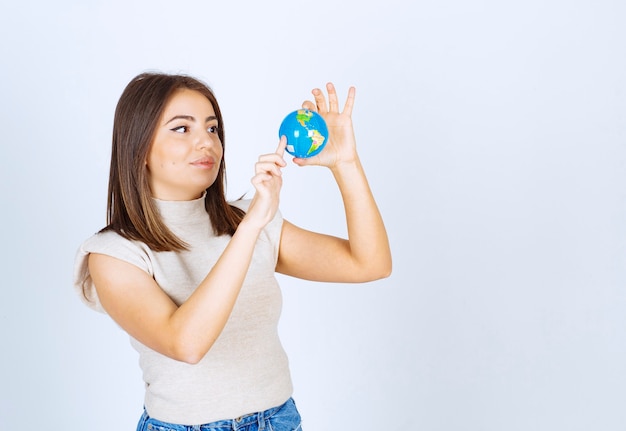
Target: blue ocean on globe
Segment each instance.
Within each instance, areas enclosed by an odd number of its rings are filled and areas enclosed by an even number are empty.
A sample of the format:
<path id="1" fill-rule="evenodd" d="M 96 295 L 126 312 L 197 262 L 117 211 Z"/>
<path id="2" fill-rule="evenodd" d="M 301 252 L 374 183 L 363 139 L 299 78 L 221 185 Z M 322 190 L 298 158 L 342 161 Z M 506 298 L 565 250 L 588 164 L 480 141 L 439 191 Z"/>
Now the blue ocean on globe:
<path id="1" fill-rule="evenodd" d="M 295 157 L 302 158 L 311 157 L 317 155 L 326 145 L 328 138 L 328 129 L 325 121 L 322 116 L 314 111 L 305 109 L 299 109 L 288 114 L 281 123 L 279 130 L 279 137 L 286 136 L 287 142 L 286 151 Z"/>

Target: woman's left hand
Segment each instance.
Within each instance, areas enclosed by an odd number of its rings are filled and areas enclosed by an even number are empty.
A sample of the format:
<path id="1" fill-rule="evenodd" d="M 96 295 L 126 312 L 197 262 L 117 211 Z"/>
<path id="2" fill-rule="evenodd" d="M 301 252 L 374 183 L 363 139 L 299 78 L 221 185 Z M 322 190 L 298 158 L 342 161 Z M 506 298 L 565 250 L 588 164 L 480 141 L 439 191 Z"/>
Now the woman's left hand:
<path id="1" fill-rule="evenodd" d="M 339 103 L 335 87 L 331 82 L 325 85 L 328 93 L 328 102 L 322 90 L 316 88 L 312 90 L 314 101 L 304 101 L 302 107 L 319 113 L 324 119 L 327 125 L 329 132 L 328 142 L 323 150 L 315 156 L 308 158 L 294 158 L 294 163 L 300 166 L 315 165 L 328 167 L 332 169 L 346 162 L 352 162 L 357 159 L 355 138 L 351 115 L 353 109 L 356 91 L 354 87 L 349 88 L 348 95 L 342 111 L 339 110 Z"/>
<path id="2" fill-rule="evenodd" d="M 300 166 L 316 165 L 329 167 L 340 191 L 344 205 L 348 238 L 344 239 L 335 236 L 316 233 L 298 227 L 285 220 L 283 224 L 278 260 L 276 270 L 281 273 L 303 279 L 330 282 L 359 282 L 370 281 L 389 276 L 391 269 L 391 253 L 385 227 L 357 153 L 352 120 L 351 116 L 355 97 L 355 88 L 351 87 L 342 111 L 340 111 L 336 90 L 331 82 L 326 85 L 328 101 L 320 89 L 313 89 L 314 102 L 304 101 L 303 108 L 318 112 L 326 121 L 330 136 L 325 148 L 315 156 L 308 158 L 293 158 L 294 162 Z"/>

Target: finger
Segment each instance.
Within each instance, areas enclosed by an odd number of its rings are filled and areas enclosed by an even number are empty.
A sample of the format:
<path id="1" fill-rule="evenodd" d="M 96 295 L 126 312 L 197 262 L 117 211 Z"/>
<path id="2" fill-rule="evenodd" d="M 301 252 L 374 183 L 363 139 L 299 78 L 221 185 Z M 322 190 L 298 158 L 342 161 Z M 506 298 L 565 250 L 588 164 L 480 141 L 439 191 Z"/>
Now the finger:
<path id="1" fill-rule="evenodd" d="M 320 165 L 320 161 L 319 154 L 315 156 L 306 158 L 299 158 L 295 157 L 293 158 L 293 162 L 297 165 L 302 167 L 305 166 L 311 166 Z"/>
<path id="2" fill-rule="evenodd" d="M 281 166 L 284 166 L 284 158 L 279 154 L 278 153 L 280 146 L 278 149 L 277 147 L 277 152 L 266 154 L 259 156 L 258 161 L 259 162 L 265 162 L 277 164 Z"/>
<path id="3" fill-rule="evenodd" d="M 258 157 L 258 162 L 275 164 L 282 167 L 286 166 L 286 161 L 285 163 L 284 156 L 285 150 L 287 143 L 286 137 L 284 135 L 280 138 L 278 146 L 274 153 L 265 154 Z"/>
<path id="4" fill-rule="evenodd" d="M 320 89 L 316 88 L 312 90 L 312 91 L 317 107 L 317 111 L 323 113 L 328 112 L 327 103 L 326 105 L 326 100 L 323 93 Z"/>
<path id="5" fill-rule="evenodd" d="M 347 115 L 351 116 L 352 114 L 355 98 L 356 90 L 354 86 L 350 87 L 348 92 L 348 96 L 345 103 L 343 113 L 347 114 Z"/>
<path id="6" fill-rule="evenodd" d="M 279 143 L 275 153 L 279 155 L 282 159 L 284 157 L 285 147 L 286 149 L 287 142 L 286 135 L 285 137 L 284 135 L 280 137 Z"/>
<path id="7" fill-rule="evenodd" d="M 329 83 L 326 84 L 326 89 L 327 89 L 330 108 L 330 112 L 339 112 L 338 99 L 337 94 L 335 88 L 333 84 L 329 82 Z"/>
<path id="8" fill-rule="evenodd" d="M 276 163 L 278 162 L 272 161 L 262 160 L 255 164 L 255 174 L 263 173 L 272 174 L 272 175 L 281 176 L 282 172 L 281 167 Z M 284 165 L 284 161 L 281 164 L 282 167 Z"/>
<path id="9" fill-rule="evenodd" d="M 258 186 L 259 185 L 263 184 L 268 181 L 272 179 L 272 175 L 271 175 L 267 173 L 257 173 L 252 177 L 251 182 L 253 184 Z"/>
<path id="10" fill-rule="evenodd" d="M 317 106 L 312 102 L 308 100 L 302 103 L 302 108 L 308 110 L 317 112 Z"/>

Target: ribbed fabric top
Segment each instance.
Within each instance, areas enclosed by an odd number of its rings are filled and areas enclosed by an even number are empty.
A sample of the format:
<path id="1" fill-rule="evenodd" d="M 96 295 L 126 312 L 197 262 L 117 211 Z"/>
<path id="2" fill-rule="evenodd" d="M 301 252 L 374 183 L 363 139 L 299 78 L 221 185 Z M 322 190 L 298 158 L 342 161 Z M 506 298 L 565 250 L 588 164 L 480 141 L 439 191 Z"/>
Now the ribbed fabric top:
<path id="1" fill-rule="evenodd" d="M 235 418 L 245 414 L 264 410 L 284 403 L 293 393 L 287 358 L 279 339 L 277 329 L 282 303 L 282 298 L 275 273 L 282 222 L 280 212 L 266 227 L 257 241 L 252 262 L 232 313 L 222 333 L 210 350 L 198 364 L 192 365 L 170 359 L 143 345 L 131 337 L 131 343 L 139 354 L 139 360 L 146 386 L 145 405 L 149 415 L 161 421 L 189 425 L 198 425 L 218 420 Z M 104 312 L 99 302 L 87 265 L 89 253 L 106 254 L 130 263 L 149 273 L 178 306 L 187 299 L 211 269 L 230 240 L 230 236 L 215 236 L 204 206 L 204 198 L 191 201 L 155 201 L 164 220 L 173 233 L 189 245 L 189 252 L 154 252 L 141 242 L 128 240 L 113 232 L 98 233 L 85 241 L 78 250 L 75 265 L 74 287 L 87 305 L 94 309 Z M 233 203 L 245 210 L 251 201 L 245 200 Z"/>

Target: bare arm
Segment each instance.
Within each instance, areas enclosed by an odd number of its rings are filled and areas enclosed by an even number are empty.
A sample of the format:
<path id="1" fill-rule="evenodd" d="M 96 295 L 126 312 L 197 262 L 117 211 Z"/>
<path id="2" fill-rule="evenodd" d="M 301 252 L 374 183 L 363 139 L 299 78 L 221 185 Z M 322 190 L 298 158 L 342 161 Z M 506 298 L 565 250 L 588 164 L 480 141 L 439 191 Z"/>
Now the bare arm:
<path id="1" fill-rule="evenodd" d="M 182 305 L 178 306 L 169 298 L 149 275 L 135 266 L 112 257 L 100 254 L 90 254 L 89 267 L 100 301 L 107 312 L 125 331 L 145 345 L 171 358 L 190 363 L 197 363 L 209 350 L 222 331 L 232 311 L 249 266 L 257 239 L 264 226 L 273 218 L 277 210 L 282 180 L 280 169 L 284 166 L 283 153 L 285 144 L 282 139 L 277 152 L 260 157 L 255 169 L 255 175 L 252 179 L 256 192 L 246 215 L 220 258 L 194 292 Z"/>
<path id="2" fill-rule="evenodd" d="M 355 94 L 355 88 L 350 88 L 343 112 L 339 112 L 337 96 L 333 84 L 327 84 L 329 104 L 319 89 L 312 90 L 316 103 L 306 101 L 302 107 L 319 111 L 329 126 L 330 137 L 326 148 L 316 156 L 309 159 L 293 159 L 299 166 L 314 165 L 326 166 L 331 170 L 341 193 L 344 206 L 348 233 L 348 239 L 343 239 L 304 230 L 288 222 L 284 223 L 277 271 L 292 276 L 319 281 L 354 282 L 369 281 L 389 276 L 392 267 L 390 247 L 385 227 L 357 153 L 351 117 Z"/>

